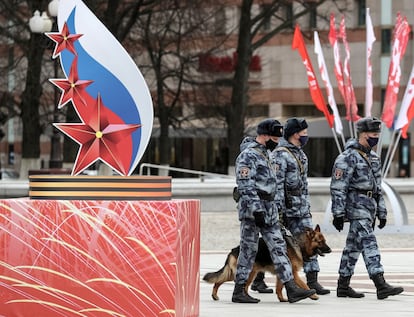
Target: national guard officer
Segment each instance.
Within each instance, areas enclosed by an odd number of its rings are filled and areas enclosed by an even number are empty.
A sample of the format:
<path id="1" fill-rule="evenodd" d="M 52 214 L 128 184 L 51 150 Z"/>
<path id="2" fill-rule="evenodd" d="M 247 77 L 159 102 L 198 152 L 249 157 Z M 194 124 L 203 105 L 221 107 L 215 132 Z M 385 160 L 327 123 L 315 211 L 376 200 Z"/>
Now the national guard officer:
<path id="1" fill-rule="evenodd" d="M 277 189 L 276 202 L 281 213 L 283 223 L 290 232 L 294 234 L 301 233 L 307 228 L 313 228 L 309 197 L 307 176 L 308 170 L 308 159 L 302 148 L 308 142 L 308 125 L 305 119 L 293 117 L 287 120 L 284 129 L 284 138 L 280 141 L 279 145 L 273 153 L 273 159 L 276 167 Z M 329 294 L 330 290 L 324 288 L 319 283 L 317 279 L 320 270 L 317 256 L 313 256 L 308 261 L 304 261 L 304 270 L 309 288 L 315 289 L 317 294 L 322 295 Z"/>
<path id="2" fill-rule="evenodd" d="M 267 119 L 258 124 L 256 138 L 246 137 L 240 146 L 241 151 L 236 160 L 236 180 L 240 197 L 238 204 L 238 209 L 240 224 L 240 248 L 235 279 L 235 286 L 232 298 L 232 302 L 243 303 L 257 303 L 261 300 L 251 297 L 245 290 L 245 286 L 254 263 L 258 247 L 259 232 L 267 245 L 274 264 L 276 273 L 284 284 L 287 292 L 288 301 L 292 303 L 306 298 L 314 294 L 316 290 L 306 290 L 297 286 L 293 279 L 291 264 L 287 255 L 286 245 L 280 230 L 280 226 L 278 222 L 278 212 L 274 198 L 276 189 L 275 169 L 269 159 L 268 148 L 274 146 L 275 141 L 274 130 L 275 120 Z"/>
<path id="3" fill-rule="evenodd" d="M 369 276 L 376 286 L 378 299 L 383 299 L 389 296 L 399 294 L 404 291 L 402 287 L 393 287 L 386 282 L 383 276 L 384 270 L 380 260 L 380 254 L 376 238 L 374 234 L 375 220 L 379 219 L 378 228 L 382 229 L 386 224 L 387 211 L 382 193 L 381 185 L 382 179 L 380 157 L 371 149 L 377 144 L 381 130 L 381 121 L 374 117 L 367 117 L 359 120 L 356 124 L 358 139 L 350 139 L 347 143 L 344 151 L 336 158 L 333 168 L 330 187 L 332 203 L 333 224 L 338 231 L 342 231 L 345 220 L 349 221 L 350 226 L 340 264 L 337 291 L 337 297 L 362 298 L 365 294 L 357 292 L 349 286 L 359 255 L 362 254 Z"/>
<path id="4" fill-rule="evenodd" d="M 271 135 L 270 141 L 266 144 L 269 154 L 276 148 L 279 142 L 280 137 L 284 136 L 283 135 L 283 126 L 278 120 L 268 119 L 271 124 L 272 124 L 273 128 Z M 265 276 L 264 272 L 258 272 L 252 284 L 251 285 L 251 289 L 258 292 L 259 293 L 273 293 L 273 289 L 268 287 L 264 280 Z"/>

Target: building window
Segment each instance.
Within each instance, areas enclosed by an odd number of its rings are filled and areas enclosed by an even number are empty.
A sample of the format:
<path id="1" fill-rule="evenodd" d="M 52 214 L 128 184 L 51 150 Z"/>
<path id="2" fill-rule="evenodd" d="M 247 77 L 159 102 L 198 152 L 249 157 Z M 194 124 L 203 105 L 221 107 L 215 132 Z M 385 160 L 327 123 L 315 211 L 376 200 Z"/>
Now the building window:
<path id="1" fill-rule="evenodd" d="M 271 28 L 271 14 L 269 14 L 270 10 L 270 5 L 268 4 L 263 4 L 261 7 L 262 13 L 264 14 L 263 23 L 263 30 L 265 31 L 269 31 Z"/>
<path id="2" fill-rule="evenodd" d="M 381 30 L 381 53 L 384 54 L 390 54 L 391 50 L 392 32 L 390 28 L 386 28 Z"/>
<path id="3" fill-rule="evenodd" d="M 385 100 L 386 88 L 381 88 L 381 105 L 380 103 L 381 109 L 381 113 L 383 112 L 383 108 Z"/>
<path id="4" fill-rule="evenodd" d="M 366 23 L 366 1 L 364 0 L 359 0 L 357 4 L 358 6 L 358 26 L 364 26 Z"/>
<path id="5" fill-rule="evenodd" d="M 269 113 L 269 106 L 267 105 L 262 105 L 259 104 L 255 105 L 251 105 L 248 107 L 247 108 L 247 114 L 246 112 L 247 117 L 252 118 L 263 117 L 267 117 Z"/>
<path id="6" fill-rule="evenodd" d="M 316 7 L 314 3 L 309 3 L 310 8 L 309 15 L 309 29 L 317 29 L 317 12 Z"/>
<path id="7" fill-rule="evenodd" d="M 217 12 L 215 12 L 214 20 L 215 24 L 215 34 L 218 35 L 222 35 L 226 34 L 226 19 L 225 10 L 224 8 L 220 8 Z"/>
<path id="8" fill-rule="evenodd" d="M 294 24 L 293 15 L 294 17 L 293 10 L 293 4 L 291 3 L 289 3 L 284 5 L 285 15 L 286 21 L 289 22 L 289 27 L 293 28 Z"/>

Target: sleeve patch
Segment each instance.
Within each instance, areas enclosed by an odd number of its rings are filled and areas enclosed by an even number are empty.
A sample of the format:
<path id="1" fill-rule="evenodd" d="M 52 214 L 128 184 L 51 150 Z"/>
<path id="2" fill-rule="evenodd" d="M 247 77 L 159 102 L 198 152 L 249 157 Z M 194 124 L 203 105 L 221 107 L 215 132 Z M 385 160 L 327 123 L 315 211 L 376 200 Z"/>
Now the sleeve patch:
<path id="1" fill-rule="evenodd" d="M 243 178 L 248 178 L 250 173 L 250 169 L 247 167 L 242 167 L 240 170 L 240 177 Z"/>
<path id="2" fill-rule="evenodd" d="M 343 174 L 343 170 L 338 168 L 336 168 L 335 171 L 335 179 L 337 179 L 337 180 L 342 178 Z"/>

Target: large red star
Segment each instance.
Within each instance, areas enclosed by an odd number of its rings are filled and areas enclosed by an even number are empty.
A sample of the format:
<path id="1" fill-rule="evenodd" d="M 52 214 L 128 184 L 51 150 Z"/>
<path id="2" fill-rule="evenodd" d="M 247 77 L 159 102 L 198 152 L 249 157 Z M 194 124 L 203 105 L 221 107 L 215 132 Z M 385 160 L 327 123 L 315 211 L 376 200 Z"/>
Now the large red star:
<path id="1" fill-rule="evenodd" d="M 57 32 L 49 32 L 45 33 L 49 38 L 53 40 L 56 44 L 52 57 L 55 58 L 65 49 L 67 49 L 75 55 L 77 55 L 74 45 L 74 42 L 80 38 L 83 34 L 70 34 L 66 22 L 65 22 L 63 27 L 61 33 Z"/>
<path id="2" fill-rule="evenodd" d="M 132 141 L 130 137 L 131 133 L 140 127 L 140 124 L 128 124 L 110 123 L 119 121 L 113 115 L 111 111 L 102 104 L 101 96 L 98 95 L 94 109 L 90 108 L 90 114 L 86 122 L 81 118 L 84 123 L 76 124 L 68 124 L 64 123 L 60 124 L 56 123 L 53 125 L 78 143 L 80 147 L 74 167 L 72 171 L 72 175 L 77 175 L 96 161 L 100 159 L 112 168 L 122 175 L 127 176 L 130 167 L 132 154 Z"/>
<path id="3" fill-rule="evenodd" d="M 79 80 L 78 73 L 78 69 L 77 65 L 78 61 L 77 55 L 73 60 L 68 78 L 69 79 L 50 79 L 50 81 L 62 91 L 62 94 L 59 102 L 58 107 L 61 108 L 68 102 L 72 100 L 79 112 L 82 112 L 81 106 L 87 106 L 91 98 L 85 90 L 86 87 L 90 85 L 93 81 L 91 80 Z"/>

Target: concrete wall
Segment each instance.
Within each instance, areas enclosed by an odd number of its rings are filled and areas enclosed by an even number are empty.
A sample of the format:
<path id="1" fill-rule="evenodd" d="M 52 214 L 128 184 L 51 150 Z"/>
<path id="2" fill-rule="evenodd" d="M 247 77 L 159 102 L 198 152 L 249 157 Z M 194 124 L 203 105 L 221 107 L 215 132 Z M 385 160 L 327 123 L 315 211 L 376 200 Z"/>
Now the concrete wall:
<path id="1" fill-rule="evenodd" d="M 172 185 L 173 189 L 173 198 L 178 199 L 183 198 L 192 199 L 201 199 L 201 210 L 208 212 L 222 212 L 235 211 L 236 205 L 232 198 L 232 190 L 235 185 L 235 181 L 231 179 L 205 179 L 203 182 L 198 179 L 173 179 Z M 396 215 L 396 217 L 404 217 L 401 221 L 405 221 L 414 215 L 414 179 L 410 178 L 405 179 L 394 178 L 386 179 L 386 181 L 401 200 L 402 206 L 397 206 L 395 200 L 391 200 L 386 197 L 387 206 L 389 213 L 393 213 L 399 207 L 403 209 L 402 212 L 408 214 L 404 215 Z M 311 200 L 311 211 L 314 213 L 324 213 L 330 203 L 330 195 L 329 190 L 330 178 L 309 178 L 309 188 Z"/>
<path id="2" fill-rule="evenodd" d="M 202 179 L 198 178 L 186 179 L 181 179 L 177 178 L 172 180 L 172 194 L 174 199 L 201 199 L 201 210 L 207 212 L 230 212 L 236 210 L 236 204 L 233 200 L 232 195 L 233 188 L 235 185 L 235 180 L 231 178 L 208 178 Z M 387 184 L 395 191 L 397 198 L 400 202 L 386 197 L 387 206 L 389 213 L 394 213 L 398 207 L 402 208 L 402 215 L 394 215 L 395 221 L 409 222 L 410 224 L 414 224 L 414 178 L 391 178 L 386 180 Z M 329 188 L 330 178 L 309 178 L 309 188 L 311 200 L 311 209 L 312 213 L 325 213 L 330 202 Z M 0 197 L 5 198 L 23 197 L 28 196 L 29 190 L 28 181 L 16 181 L 0 180 Z M 409 218 L 413 218 L 412 222 Z M 399 220 L 398 217 L 403 217 Z M 396 205 L 401 204 L 401 206 Z"/>

